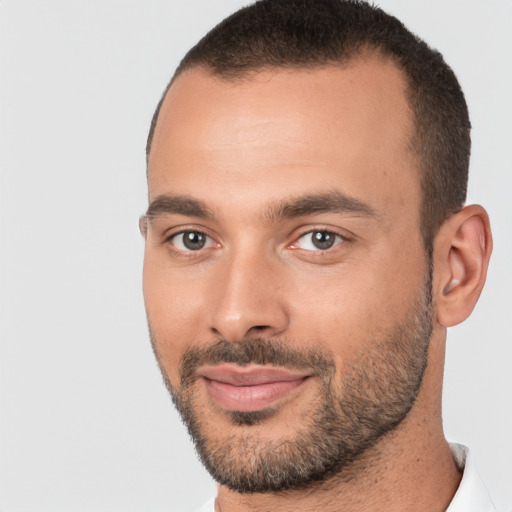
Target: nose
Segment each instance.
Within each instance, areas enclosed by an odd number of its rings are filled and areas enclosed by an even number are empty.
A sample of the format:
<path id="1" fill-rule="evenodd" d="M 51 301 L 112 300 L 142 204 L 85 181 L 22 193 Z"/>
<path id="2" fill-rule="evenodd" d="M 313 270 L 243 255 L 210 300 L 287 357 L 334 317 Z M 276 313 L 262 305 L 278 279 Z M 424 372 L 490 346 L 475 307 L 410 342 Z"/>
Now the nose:
<path id="1" fill-rule="evenodd" d="M 245 255 L 234 255 L 224 262 L 215 277 L 216 300 L 212 310 L 210 329 L 217 335 L 228 341 L 237 342 L 252 337 L 264 336 L 269 337 L 281 334 L 287 329 L 289 322 L 289 315 L 286 307 L 284 293 L 285 287 L 283 269 L 279 269 L 279 263 L 270 261 L 260 254 L 248 251 Z"/>

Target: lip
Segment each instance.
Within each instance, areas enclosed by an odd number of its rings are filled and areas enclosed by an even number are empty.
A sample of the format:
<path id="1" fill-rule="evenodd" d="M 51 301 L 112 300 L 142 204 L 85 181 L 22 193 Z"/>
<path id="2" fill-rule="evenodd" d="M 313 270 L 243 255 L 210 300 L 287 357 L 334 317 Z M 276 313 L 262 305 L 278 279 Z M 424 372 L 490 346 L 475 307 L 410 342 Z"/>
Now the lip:
<path id="1" fill-rule="evenodd" d="M 293 394 L 309 378 L 308 374 L 291 371 L 286 369 L 252 365 L 244 367 L 229 363 L 219 365 L 202 367 L 198 373 L 205 383 L 209 395 L 213 402 L 223 409 L 233 411 L 255 411 L 270 407 L 279 401 Z"/>

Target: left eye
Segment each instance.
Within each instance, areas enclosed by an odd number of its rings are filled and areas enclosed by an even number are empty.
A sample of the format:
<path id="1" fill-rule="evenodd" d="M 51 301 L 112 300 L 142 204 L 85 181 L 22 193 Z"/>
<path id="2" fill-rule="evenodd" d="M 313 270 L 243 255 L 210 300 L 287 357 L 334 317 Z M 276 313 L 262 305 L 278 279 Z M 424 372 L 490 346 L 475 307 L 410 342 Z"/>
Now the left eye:
<path id="1" fill-rule="evenodd" d="M 307 233 L 301 236 L 294 245 L 297 248 L 314 251 L 324 251 L 330 249 L 344 241 L 343 237 L 333 232 L 324 230 L 316 230 Z"/>
<path id="2" fill-rule="evenodd" d="M 204 233 L 199 231 L 184 231 L 171 236 L 171 242 L 178 250 L 185 251 L 198 251 L 207 247 L 210 247 L 213 243 L 212 239 Z"/>

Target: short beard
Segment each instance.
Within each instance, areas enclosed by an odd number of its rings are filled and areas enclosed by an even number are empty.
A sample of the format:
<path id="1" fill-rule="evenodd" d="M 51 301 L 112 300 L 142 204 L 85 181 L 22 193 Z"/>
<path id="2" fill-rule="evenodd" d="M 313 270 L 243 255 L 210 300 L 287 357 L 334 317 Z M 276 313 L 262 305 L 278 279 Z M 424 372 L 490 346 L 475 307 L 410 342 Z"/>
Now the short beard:
<path id="1" fill-rule="evenodd" d="M 295 344 L 267 339 L 249 339 L 236 344 L 221 340 L 209 346 L 189 348 L 182 358 L 180 366 L 180 388 L 175 390 L 171 385 L 158 354 L 156 339 L 151 338 L 165 381 L 173 400 L 194 442 L 202 463 L 217 482 L 239 493 L 267 493 L 307 487 L 314 483 L 346 472 L 349 466 L 404 420 L 417 398 L 427 364 L 429 342 L 432 331 L 431 277 L 429 278 L 419 298 L 393 330 L 379 340 L 365 345 L 358 358 L 337 377 L 334 358 L 315 349 L 298 350 L 290 348 Z M 270 440 L 260 436 L 254 427 L 279 414 L 279 407 L 256 411 L 225 411 L 233 427 L 222 434 L 211 435 L 207 426 L 212 421 L 196 402 L 194 393 L 198 367 L 204 364 L 216 364 L 228 361 L 243 366 L 250 364 L 280 366 L 292 369 L 306 369 L 320 384 L 317 400 L 289 429 L 289 435 Z"/>

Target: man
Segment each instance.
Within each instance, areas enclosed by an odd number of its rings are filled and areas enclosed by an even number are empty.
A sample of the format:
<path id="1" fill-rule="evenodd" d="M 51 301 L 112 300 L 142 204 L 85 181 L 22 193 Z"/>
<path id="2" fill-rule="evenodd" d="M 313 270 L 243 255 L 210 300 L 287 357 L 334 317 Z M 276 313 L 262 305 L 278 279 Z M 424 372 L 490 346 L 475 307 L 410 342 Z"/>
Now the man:
<path id="1" fill-rule="evenodd" d="M 492 501 L 476 476 L 466 448 L 446 443 L 442 428 L 441 395 L 446 329 L 469 317 L 483 287 L 492 244 L 488 216 L 481 206 L 464 206 L 470 145 L 470 126 L 465 101 L 454 74 L 439 55 L 406 30 L 398 20 L 363 2 L 335 0 L 263 0 L 236 13 L 211 31 L 185 56 L 155 113 L 148 141 L 149 208 L 140 225 L 145 238 L 144 292 L 152 342 L 162 374 L 206 468 L 220 484 L 216 499 L 205 505 L 204 511 L 476 511 L 493 510 Z"/>

